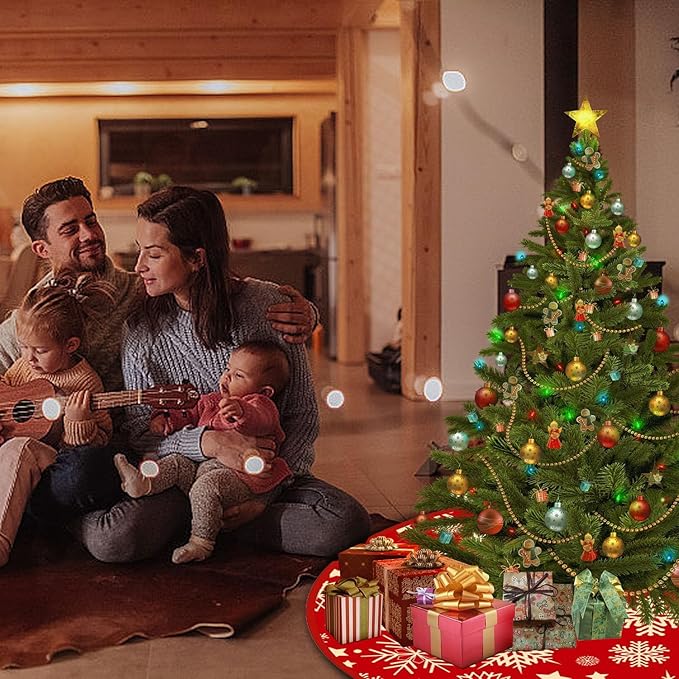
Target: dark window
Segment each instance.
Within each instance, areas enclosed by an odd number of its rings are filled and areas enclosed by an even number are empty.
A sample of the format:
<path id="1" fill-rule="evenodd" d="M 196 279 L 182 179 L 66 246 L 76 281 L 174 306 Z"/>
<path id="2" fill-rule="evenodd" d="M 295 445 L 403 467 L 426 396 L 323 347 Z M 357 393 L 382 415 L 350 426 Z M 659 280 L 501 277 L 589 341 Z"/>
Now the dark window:
<path id="1" fill-rule="evenodd" d="M 99 120 L 100 160 L 100 185 L 112 187 L 116 195 L 134 194 L 135 183 L 152 182 L 154 190 L 169 179 L 176 184 L 184 184 L 220 192 L 274 194 L 292 194 L 292 135 L 293 118 L 170 119 Z"/>

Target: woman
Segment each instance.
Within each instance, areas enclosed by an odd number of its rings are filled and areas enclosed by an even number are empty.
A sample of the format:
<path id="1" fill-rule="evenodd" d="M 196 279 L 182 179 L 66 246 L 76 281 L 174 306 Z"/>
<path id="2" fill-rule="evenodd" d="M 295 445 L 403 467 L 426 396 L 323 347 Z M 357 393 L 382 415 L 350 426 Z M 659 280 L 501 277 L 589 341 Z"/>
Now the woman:
<path id="1" fill-rule="evenodd" d="M 148 294 L 141 310 L 128 323 L 122 346 L 122 366 L 126 389 L 143 389 L 154 384 L 175 383 L 187 379 L 202 393 L 212 391 L 228 361 L 232 348 L 251 340 L 275 341 L 286 353 L 290 363 L 290 382 L 277 399 L 286 438 L 278 453 L 293 471 L 293 480 L 270 497 L 271 507 L 242 533 L 269 548 L 290 552 L 331 556 L 368 535 L 368 515 L 355 499 L 309 474 L 314 458 L 313 444 L 318 432 L 318 410 L 304 346 L 286 344 L 267 322 L 266 309 L 273 303 L 285 300 L 276 285 L 252 279 L 239 280 L 229 272 L 228 230 L 221 205 L 214 193 L 176 186 L 157 193 L 138 207 L 137 239 L 140 252 L 136 267 Z M 156 451 L 162 456 L 177 452 L 197 462 L 213 456 L 227 466 L 241 470 L 248 451 L 232 444 L 232 432 L 209 431 L 202 427 L 187 427 L 160 440 L 149 432 L 150 408 L 140 406 L 129 409 L 128 433 L 138 452 Z"/>

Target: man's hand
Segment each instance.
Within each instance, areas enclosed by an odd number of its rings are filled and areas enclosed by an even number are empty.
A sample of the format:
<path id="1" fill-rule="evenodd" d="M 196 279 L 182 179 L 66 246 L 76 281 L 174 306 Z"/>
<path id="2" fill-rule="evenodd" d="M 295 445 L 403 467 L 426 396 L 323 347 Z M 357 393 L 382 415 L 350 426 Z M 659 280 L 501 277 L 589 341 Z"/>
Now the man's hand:
<path id="1" fill-rule="evenodd" d="M 219 417 L 226 422 L 234 421 L 242 417 L 244 413 L 241 401 L 239 398 L 231 397 L 226 397 L 228 398 L 221 399 L 219 403 Z"/>
<path id="2" fill-rule="evenodd" d="M 245 436 L 235 431 L 223 431 L 205 430 L 201 438 L 201 449 L 204 456 L 216 459 L 225 466 L 240 472 L 245 471 L 244 463 L 246 459 L 254 453 L 260 456 L 264 462 L 264 470 L 257 476 L 268 479 L 271 475 L 271 463 L 275 456 L 275 442 L 271 439 L 263 439 Z"/>
<path id="3" fill-rule="evenodd" d="M 266 316 L 270 323 L 272 328 L 282 333 L 283 338 L 287 343 L 298 344 L 304 343 L 310 336 L 316 324 L 316 315 L 311 303 L 307 300 L 292 286 L 284 285 L 279 287 L 280 292 L 290 297 L 290 301 L 272 305 L 268 308 Z"/>
<path id="4" fill-rule="evenodd" d="M 92 412 L 90 408 L 90 399 L 91 395 L 89 390 L 82 390 L 71 393 L 67 398 L 65 406 L 65 417 L 72 421 L 83 421 L 92 419 Z"/>
<path id="5" fill-rule="evenodd" d="M 231 531 L 253 520 L 263 513 L 266 506 L 264 502 L 254 499 L 252 499 L 225 509 L 223 517 L 222 531 Z"/>

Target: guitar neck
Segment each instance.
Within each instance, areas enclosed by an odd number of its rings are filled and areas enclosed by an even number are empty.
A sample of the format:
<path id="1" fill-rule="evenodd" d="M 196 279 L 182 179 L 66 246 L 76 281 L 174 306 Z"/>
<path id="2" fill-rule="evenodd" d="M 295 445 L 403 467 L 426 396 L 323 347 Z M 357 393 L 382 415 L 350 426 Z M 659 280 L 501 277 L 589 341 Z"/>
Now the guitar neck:
<path id="1" fill-rule="evenodd" d="M 98 410 L 116 407 L 141 404 L 145 403 L 144 396 L 144 390 L 128 390 L 123 391 L 100 393 L 91 395 L 91 410 Z"/>

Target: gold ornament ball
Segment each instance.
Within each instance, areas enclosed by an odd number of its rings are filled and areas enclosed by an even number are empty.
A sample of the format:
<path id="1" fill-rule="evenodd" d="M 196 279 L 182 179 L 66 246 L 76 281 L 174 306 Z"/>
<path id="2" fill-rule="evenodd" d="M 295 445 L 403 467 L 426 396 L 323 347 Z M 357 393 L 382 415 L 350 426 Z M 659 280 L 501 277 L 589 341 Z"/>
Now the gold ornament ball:
<path id="1" fill-rule="evenodd" d="M 545 279 L 545 284 L 552 289 L 555 289 L 558 285 L 558 279 L 553 273 L 549 273 Z"/>
<path id="2" fill-rule="evenodd" d="M 577 355 L 566 365 L 565 372 L 566 376 L 573 382 L 579 382 L 584 378 L 587 372 L 587 368 Z"/>
<path id="3" fill-rule="evenodd" d="M 638 247 L 641 243 L 641 238 L 636 231 L 632 231 L 627 237 L 627 240 L 629 247 L 634 248 Z"/>
<path id="4" fill-rule="evenodd" d="M 465 494 L 469 487 L 469 479 L 462 473 L 462 469 L 457 469 L 447 480 L 447 487 L 450 493 L 457 496 L 461 496 Z"/>
<path id="5" fill-rule="evenodd" d="M 519 335 L 517 330 L 512 326 L 505 331 L 504 336 L 505 340 L 510 343 L 514 343 L 517 342 Z"/>
<path id="6" fill-rule="evenodd" d="M 662 391 L 658 391 L 657 394 L 650 399 L 648 405 L 650 412 L 654 415 L 660 417 L 667 415 L 671 408 L 670 400 L 664 395 Z"/>
<path id="7" fill-rule="evenodd" d="M 520 449 L 520 455 L 525 464 L 535 464 L 539 461 L 542 451 L 539 445 L 534 442 L 534 439 L 530 438 Z"/>
<path id="8" fill-rule="evenodd" d="M 595 203 L 595 199 L 593 194 L 589 191 L 581 196 L 579 200 L 581 206 L 586 209 L 591 209 Z"/>
<path id="9" fill-rule="evenodd" d="M 620 557 L 624 551 L 624 543 L 622 539 L 618 537 L 614 530 L 603 542 L 601 546 L 602 553 L 607 557 L 613 559 Z"/>

